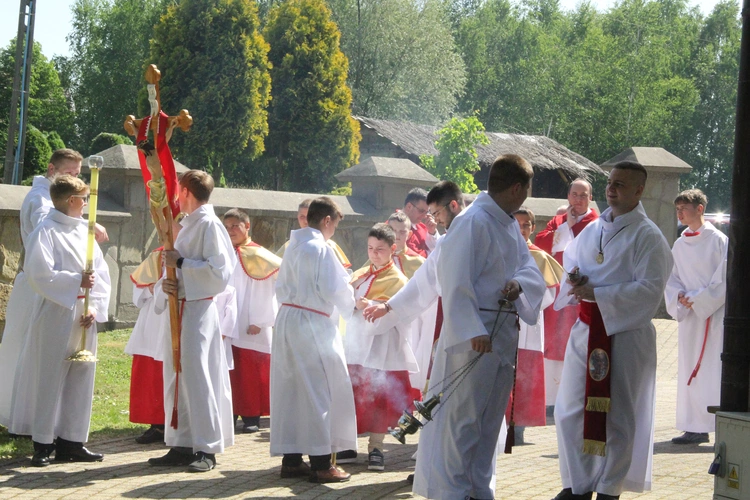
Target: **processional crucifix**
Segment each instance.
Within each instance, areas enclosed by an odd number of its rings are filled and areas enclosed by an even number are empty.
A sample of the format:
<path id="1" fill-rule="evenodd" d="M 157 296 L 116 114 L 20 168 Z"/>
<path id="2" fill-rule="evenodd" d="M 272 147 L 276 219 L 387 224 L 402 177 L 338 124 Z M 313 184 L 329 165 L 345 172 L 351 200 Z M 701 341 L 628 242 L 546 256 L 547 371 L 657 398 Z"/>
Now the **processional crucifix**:
<path id="1" fill-rule="evenodd" d="M 156 65 L 150 64 L 145 73 L 150 105 L 150 115 L 141 119 L 136 119 L 134 115 L 129 115 L 124 122 L 124 128 L 129 135 L 135 136 L 139 160 L 149 200 L 150 212 L 160 240 L 165 250 L 174 250 L 173 220 L 179 213 L 178 198 L 178 183 L 174 164 L 168 143 L 176 126 L 186 132 L 190 129 L 193 120 L 188 111 L 184 109 L 176 116 L 169 116 L 161 110 L 159 82 L 161 75 Z M 169 312 L 173 366 L 178 378 L 181 370 L 180 355 L 180 320 L 178 300 L 176 296 L 169 294 Z M 177 408 L 178 380 L 175 387 L 175 397 L 171 423 L 172 428 L 177 428 Z M 167 267 L 165 272 L 170 280 L 177 280 L 176 269 Z M 151 130 L 152 143 L 148 138 Z"/>

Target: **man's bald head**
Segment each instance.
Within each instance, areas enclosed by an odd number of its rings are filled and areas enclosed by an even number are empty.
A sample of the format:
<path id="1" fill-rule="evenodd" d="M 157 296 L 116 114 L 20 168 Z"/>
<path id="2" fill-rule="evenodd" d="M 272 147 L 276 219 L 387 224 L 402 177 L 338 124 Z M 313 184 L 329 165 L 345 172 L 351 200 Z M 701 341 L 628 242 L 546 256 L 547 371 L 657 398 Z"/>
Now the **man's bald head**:
<path id="1" fill-rule="evenodd" d="M 572 210 L 573 215 L 578 216 L 584 215 L 589 210 L 589 204 L 592 199 L 592 185 L 585 179 L 581 178 L 577 178 L 570 184 L 568 192 L 568 202 Z"/>

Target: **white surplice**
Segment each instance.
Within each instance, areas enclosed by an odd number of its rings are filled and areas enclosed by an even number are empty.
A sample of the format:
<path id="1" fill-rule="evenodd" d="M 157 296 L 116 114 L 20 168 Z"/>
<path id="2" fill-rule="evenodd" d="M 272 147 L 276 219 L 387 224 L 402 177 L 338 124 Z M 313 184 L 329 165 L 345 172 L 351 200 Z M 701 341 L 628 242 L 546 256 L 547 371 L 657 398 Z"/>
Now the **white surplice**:
<path id="1" fill-rule="evenodd" d="M 237 325 L 238 334 L 232 343 L 237 348 L 248 349 L 267 354 L 271 353 L 273 327 L 278 310 L 278 305 L 275 292 L 277 272 L 264 279 L 255 279 L 247 275 L 239 262 L 232 277 L 232 283 L 237 291 L 238 312 Z M 247 333 L 248 327 L 254 325 L 260 328 L 260 333 L 253 335 Z"/>
<path id="2" fill-rule="evenodd" d="M 678 321 L 678 378 L 676 422 L 679 430 L 699 433 L 714 432 L 715 416 L 707 412 L 707 406 L 717 406 L 720 402 L 721 372 L 721 354 L 723 346 L 724 320 L 726 288 L 726 263 L 728 244 L 728 238 L 707 221 L 698 231 L 699 235 L 689 236 L 683 235 L 675 241 L 672 251 L 674 265 L 665 290 L 667 312 Z M 688 381 L 700 357 L 706 332 L 708 335 L 700 368 L 689 386 Z M 677 301 L 680 291 L 694 304 L 691 309 L 686 308 Z"/>
<path id="3" fill-rule="evenodd" d="M 509 280 L 516 279 L 524 292 L 514 303 L 521 318 L 531 324 L 536 323 L 546 284 L 519 231 L 515 219 L 500 208 L 486 192 L 479 194 L 473 204 L 453 220 L 449 232 L 441 241 L 437 272 L 442 296 L 444 323 L 436 351 L 427 398 L 445 389 L 443 380 L 478 356 L 471 348 L 471 338 L 492 333 L 502 292 Z M 433 414 L 433 420 L 425 425 L 420 434 L 413 492 L 428 498 L 453 499 L 471 496 L 477 498 L 494 498 L 496 451 L 503 418 L 512 386 L 518 336 L 515 315 L 500 313 L 496 334 L 492 342 L 492 353 L 483 355 L 461 383 L 446 391 L 442 399 L 443 403 Z"/>
<path id="4" fill-rule="evenodd" d="M 0 345 L 0 380 L 8 381 L 0 384 L 0 424 L 7 426 L 9 422 L 14 375 L 23 342 L 24 336 L 29 324 L 31 309 L 35 295 L 22 269 L 16 277 L 7 303 L 5 327 Z M 53 207 L 49 192 L 50 182 L 45 176 L 34 176 L 31 191 L 24 198 L 19 215 L 22 243 L 25 249 L 27 242 L 28 236 L 47 215 Z"/>
<path id="5" fill-rule="evenodd" d="M 79 350 L 83 332 L 79 322 L 83 312 L 84 292 L 80 287 L 85 261 L 88 232 L 85 219 L 70 217 L 52 208 L 49 214 L 28 237 L 24 266 L 30 284 L 36 294 L 31 307 L 31 321 L 25 334 L 14 381 L 9 428 L 10 433 L 32 435 L 33 441 L 48 444 L 58 437 L 75 442 L 87 442 L 90 422 L 96 363 L 76 362 L 65 359 Z M 107 322 L 110 291 L 109 270 L 98 245 L 94 245 L 94 262 L 95 284 L 89 295 L 89 309 L 95 312 L 96 322 Z M 88 328 L 85 348 L 95 354 L 97 342 L 96 323 Z"/>
<path id="6" fill-rule="evenodd" d="M 154 296 L 147 286 L 140 287 L 133 283 L 133 303 L 140 309 L 138 317 L 124 350 L 125 354 L 146 356 L 158 361 L 162 361 L 165 351 L 171 352 L 171 347 L 165 348 L 164 343 L 169 336 L 169 316 L 168 312 L 156 313 Z"/>
<path id="7" fill-rule="evenodd" d="M 234 442 L 231 390 L 225 351 L 221 337 L 221 319 L 214 298 L 225 291 L 237 262 L 231 241 L 222 223 L 216 216 L 212 205 L 206 203 L 184 218 L 180 223 L 182 227 L 174 243 L 174 247 L 184 259 L 182 266 L 177 272 L 181 304 L 181 372 L 179 376 L 178 411 L 178 428 L 174 429 L 170 424 L 173 407 L 176 376 L 173 367 L 170 338 L 166 339 L 163 357 L 164 399 L 166 420 L 165 441 L 168 446 L 193 448 L 193 452 L 220 453 Z M 167 303 L 165 294 L 161 291 L 157 297 L 157 311 L 164 311 Z M 169 337 L 168 329 L 164 333 Z"/>
<path id="8" fill-rule="evenodd" d="M 270 449 L 271 455 L 299 453 L 318 456 L 357 448 L 356 419 L 352 387 L 344 355 L 343 343 L 333 313 L 336 308 L 346 320 L 351 316 L 355 305 L 353 290 L 349 283 L 349 275 L 319 230 L 309 227 L 293 231 L 277 277 L 276 294 L 280 307 L 276 322 L 271 357 L 271 444 Z"/>
<path id="9" fill-rule="evenodd" d="M 619 496 L 624 490 L 639 492 L 650 489 L 652 472 L 656 360 L 656 333 L 651 321 L 658 309 L 673 262 L 667 242 L 658 227 L 647 216 L 641 203 L 634 210 L 612 220 L 611 209 L 607 209 L 600 218 L 589 224 L 565 250 L 564 268 L 570 270 L 578 266 L 582 274 L 589 277 L 607 334 L 611 337 L 611 361 L 610 384 L 612 411 L 607 413 L 606 426 L 607 437 L 605 457 L 583 453 L 583 427 L 589 327 L 579 320 L 573 326 L 566 351 L 562 377 L 555 408 L 560 468 L 563 488 L 572 488 L 574 494 L 583 494 L 590 491 Z M 557 310 L 577 303 L 572 295 L 567 295 L 571 284 L 564 282 L 555 304 Z M 601 247 L 605 259 L 601 265 L 596 260 Z"/>
<path id="10" fill-rule="evenodd" d="M 370 323 L 365 320 L 361 311 L 357 309 L 347 323 L 347 334 L 344 339 L 346 363 L 350 365 L 359 365 L 367 368 L 386 371 L 400 371 L 417 372 L 419 368 L 411 346 L 408 341 L 412 331 L 412 325 L 399 324 L 393 327 L 381 328 L 381 322 Z M 364 297 L 376 275 L 370 275 L 357 283 L 353 283 L 355 296 L 357 300 Z M 369 305 L 377 305 L 376 301 L 369 301 Z"/>
<path id="11" fill-rule="evenodd" d="M 214 298 L 220 318 L 220 328 L 227 366 L 228 370 L 234 370 L 234 359 L 232 351 L 232 344 L 239 337 L 238 324 L 238 309 L 236 289 L 231 285 L 227 285 L 226 289 Z M 239 264 L 235 266 L 235 270 L 239 267 Z"/>

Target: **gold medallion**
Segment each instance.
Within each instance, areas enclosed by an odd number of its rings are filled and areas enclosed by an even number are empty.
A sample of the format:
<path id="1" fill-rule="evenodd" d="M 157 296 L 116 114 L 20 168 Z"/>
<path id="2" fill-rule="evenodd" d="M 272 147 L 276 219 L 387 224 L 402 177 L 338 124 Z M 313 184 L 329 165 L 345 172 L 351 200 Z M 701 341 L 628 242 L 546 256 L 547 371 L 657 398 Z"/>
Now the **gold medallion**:
<path id="1" fill-rule="evenodd" d="M 600 251 L 597 256 L 596 258 L 596 262 L 599 264 L 602 264 L 604 260 L 604 256 L 603 252 Z"/>

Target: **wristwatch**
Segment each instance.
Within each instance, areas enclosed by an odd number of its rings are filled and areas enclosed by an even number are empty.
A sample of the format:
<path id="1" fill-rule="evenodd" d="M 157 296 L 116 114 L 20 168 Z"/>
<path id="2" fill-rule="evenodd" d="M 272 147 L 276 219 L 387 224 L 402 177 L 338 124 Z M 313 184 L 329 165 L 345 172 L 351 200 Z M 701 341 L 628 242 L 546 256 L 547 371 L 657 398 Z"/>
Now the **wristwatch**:
<path id="1" fill-rule="evenodd" d="M 181 269 L 183 264 L 184 258 L 185 257 L 181 257 L 177 259 L 176 264 L 176 268 Z"/>

